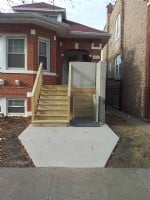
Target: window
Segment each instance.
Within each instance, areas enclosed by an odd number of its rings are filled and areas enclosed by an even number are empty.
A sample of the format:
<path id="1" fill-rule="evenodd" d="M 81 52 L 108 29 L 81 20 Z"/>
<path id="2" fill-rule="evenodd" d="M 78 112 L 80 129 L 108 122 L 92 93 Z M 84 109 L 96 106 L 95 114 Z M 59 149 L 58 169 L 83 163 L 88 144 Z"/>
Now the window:
<path id="1" fill-rule="evenodd" d="M 115 78 L 116 79 L 120 79 L 121 77 L 121 57 L 119 54 L 115 59 L 115 76 L 114 74 Z"/>
<path id="2" fill-rule="evenodd" d="M 58 19 L 58 15 L 54 15 L 44 14 L 44 16 L 48 17 L 56 21 L 60 21 Z"/>
<path id="3" fill-rule="evenodd" d="M 111 37 L 110 38 L 110 42 L 114 41 L 113 40 L 113 30 L 111 26 L 110 31 Z"/>
<path id="4" fill-rule="evenodd" d="M 121 30 L 120 32 L 121 25 L 120 20 L 120 14 L 119 14 L 116 20 L 116 26 L 115 37 L 116 41 L 119 37 L 120 39 L 120 34 Z"/>
<path id="5" fill-rule="evenodd" d="M 50 15 L 49 17 L 52 19 L 56 20 L 57 22 L 58 16 L 56 15 Z"/>
<path id="6" fill-rule="evenodd" d="M 8 113 L 25 113 L 25 100 L 13 99 L 9 99 L 8 102 Z"/>
<path id="7" fill-rule="evenodd" d="M 112 63 L 110 61 L 108 64 L 108 68 L 107 72 L 108 74 L 108 78 L 112 78 Z"/>
<path id="8" fill-rule="evenodd" d="M 42 61 L 43 65 L 43 68 L 44 70 L 48 70 L 49 60 L 49 42 L 45 40 L 39 40 L 39 65 Z"/>
<path id="9" fill-rule="evenodd" d="M 10 68 L 25 68 L 25 38 L 21 37 L 7 37 L 7 61 L 8 59 L 7 67 Z"/>

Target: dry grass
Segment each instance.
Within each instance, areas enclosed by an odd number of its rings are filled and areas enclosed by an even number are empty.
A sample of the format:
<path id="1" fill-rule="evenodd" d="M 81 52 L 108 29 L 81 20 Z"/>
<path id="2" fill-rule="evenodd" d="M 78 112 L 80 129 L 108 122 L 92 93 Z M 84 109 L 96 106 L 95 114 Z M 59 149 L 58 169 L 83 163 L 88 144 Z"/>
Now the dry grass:
<path id="1" fill-rule="evenodd" d="M 150 135 L 147 134 L 139 130 L 134 126 L 127 122 L 123 119 L 110 111 L 107 115 L 106 117 L 106 121 L 107 123 L 112 129 L 120 138 L 120 140 L 109 161 L 107 164 L 107 167 L 113 167 L 120 168 L 118 167 L 129 168 L 150 168 Z"/>

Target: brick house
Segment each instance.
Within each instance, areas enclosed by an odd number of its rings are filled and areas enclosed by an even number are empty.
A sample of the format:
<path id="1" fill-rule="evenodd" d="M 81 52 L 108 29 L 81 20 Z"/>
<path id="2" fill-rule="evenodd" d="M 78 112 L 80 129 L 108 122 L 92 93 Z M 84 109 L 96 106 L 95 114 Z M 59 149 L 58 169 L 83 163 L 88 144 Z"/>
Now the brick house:
<path id="1" fill-rule="evenodd" d="M 43 62 L 43 78 L 44 84 L 48 85 L 67 84 L 68 70 L 68 65 L 69 61 L 87 61 L 98 62 L 101 58 L 101 50 L 108 40 L 110 34 L 78 23 L 67 20 L 66 15 L 66 9 L 44 3 L 34 3 L 32 4 L 26 4 L 13 7 L 14 13 L 0 13 L 0 112 L 6 116 L 9 115 L 20 115 L 27 116 L 31 115 L 31 93 L 40 62 Z"/>
<path id="2" fill-rule="evenodd" d="M 108 61 L 107 72 L 107 104 L 108 104 L 126 112 L 142 118 L 146 120 L 150 120 L 150 54 L 150 45 L 149 41 L 150 37 L 150 5 L 148 1 L 140 0 L 142 1 L 132 0 L 117 0 L 114 5 L 108 3 L 107 10 L 107 22 L 104 30 L 112 34 L 111 38 L 107 44 L 104 49 L 103 54 L 104 59 Z"/>

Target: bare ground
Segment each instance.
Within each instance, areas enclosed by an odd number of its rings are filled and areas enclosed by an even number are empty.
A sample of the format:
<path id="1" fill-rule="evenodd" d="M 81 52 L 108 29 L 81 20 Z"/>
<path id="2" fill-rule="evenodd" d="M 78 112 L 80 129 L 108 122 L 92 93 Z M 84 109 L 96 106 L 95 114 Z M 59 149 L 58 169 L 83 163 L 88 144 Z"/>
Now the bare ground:
<path id="1" fill-rule="evenodd" d="M 30 122 L 30 118 L 14 117 L 7 117 L 3 118 L 0 118 L 0 141 L 1 145 L 0 158 L 0 167 L 32 167 L 34 166 L 32 162 L 24 148 L 18 138 L 19 134 L 28 126 Z"/>

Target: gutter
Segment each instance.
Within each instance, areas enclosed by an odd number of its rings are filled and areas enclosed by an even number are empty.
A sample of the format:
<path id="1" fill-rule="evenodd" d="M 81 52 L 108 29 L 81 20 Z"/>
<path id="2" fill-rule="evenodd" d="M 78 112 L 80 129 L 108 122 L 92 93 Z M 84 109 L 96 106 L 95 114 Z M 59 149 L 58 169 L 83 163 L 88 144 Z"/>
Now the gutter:
<path id="1" fill-rule="evenodd" d="M 93 38 L 102 40 L 103 47 L 111 36 L 111 34 L 103 32 L 92 32 L 74 31 L 70 31 L 70 27 L 68 24 L 61 22 L 56 21 L 45 16 L 35 13 L 26 13 L 22 12 L 24 13 L 0 13 L 0 23 L 6 23 L 4 24 L 11 23 L 25 24 L 27 23 L 31 24 L 35 24 L 52 30 L 56 32 L 59 37 L 76 38 L 89 39 L 93 39 Z M 61 30 L 61 34 L 60 32 Z"/>
<path id="2" fill-rule="evenodd" d="M 111 34 L 107 33 L 103 33 L 102 31 L 102 33 L 94 32 L 90 32 L 76 31 L 70 31 L 70 34 L 73 35 L 78 35 L 87 36 L 85 35 L 90 36 L 103 37 L 111 37 Z"/>
<path id="3" fill-rule="evenodd" d="M 103 33 L 93 32 L 89 32 L 75 31 L 70 31 L 70 37 L 73 38 L 80 38 L 91 39 L 96 38 L 94 39 L 99 39 L 103 40 L 101 42 L 103 47 L 104 47 L 106 43 L 109 39 L 111 36 L 111 34 L 109 33 L 105 33 L 101 32 Z"/>
<path id="4" fill-rule="evenodd" d="M 44 21 L 45 22 L 50 23 L 56 26 L 67 28 L 69 28 L 69 25 L 65 24 L 66 23 L 56 21 L 53 19 L 51 19 L 42 15 L 34 13 L 0 13 L 0 21 L 6 21 L 9 19 L 10 20 L 12 20 L 16 18 L 17 20 L 18 21 L 24 19 L 24 20 L 29 19 L 29 20 L 34 19 L 38 20 L 39 19 Z M 9 23 L 8 21 L 7 23 Z M 6 19 L 7 17 L 7 20 Z"/>
<path id="5" fill-rule="evenodd" d="M 47 28 L 51 28 L 53 31 L 53 29 L 57 32 L 58 30 L 62 30 L 67 33 L 69 33 L 69 25 L 65 24 L 66 23 L 59 22 L 49 18 L 42 15 L 41 15 L 34 13 L 0 13 L 0 23 L 25 23 L 35 24 L 46 27 Z"/>

